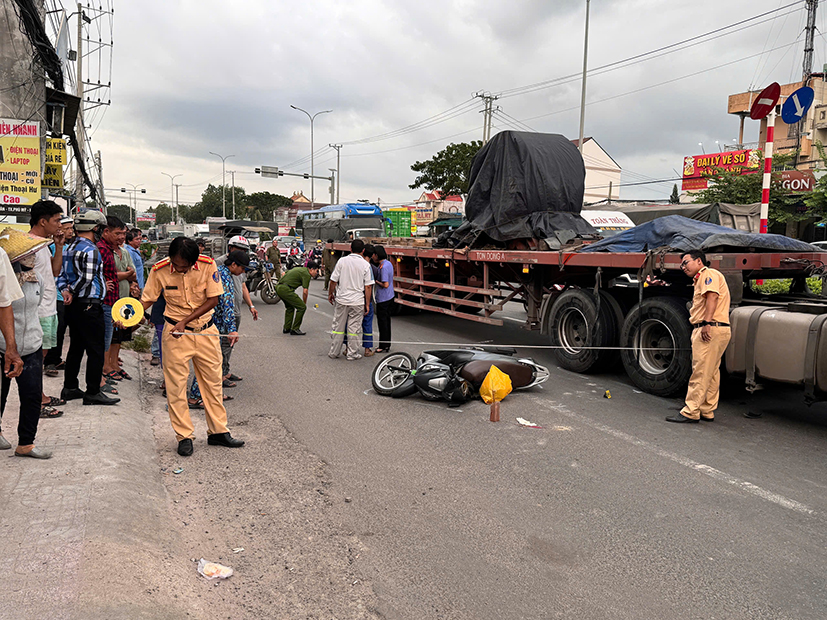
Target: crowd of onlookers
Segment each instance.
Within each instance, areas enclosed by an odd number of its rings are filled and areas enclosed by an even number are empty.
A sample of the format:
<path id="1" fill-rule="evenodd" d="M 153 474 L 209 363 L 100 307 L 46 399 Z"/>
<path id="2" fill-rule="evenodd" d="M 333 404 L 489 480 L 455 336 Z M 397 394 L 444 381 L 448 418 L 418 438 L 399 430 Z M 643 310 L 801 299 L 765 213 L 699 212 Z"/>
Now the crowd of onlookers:
<path id="1" fill-rule="evenodd" d="M 90 209 L 69 219 L 55 202 L 42 200 L 31 206 L 29 234 L 10 227 L 0 231 L 0 351 L 3 357 L 2 392 L 0 396 L 0 420 L 5 408 L 11 380 L 16 378 L 20 400 L 17 455 L 45 459 L 51 456 L 50 451 L 34 446 L 39 419 L 62 417 L 68 400 L 82 399 L 84 405 L 113 405 L 118 403 L 118 382 L 133 379 L 123 368 L 119 355 L 121 344 L 132 340 L 132 328 L 113 321 L 112 306 L 122 297 L 139 297 L 144 283 L 144 259 L 139 249 L 145 238 L 139 229 L 129 230 L 122 220 Z M 64 372 L 63 388 L 59 396 L 44 394 L 42 376 L 57 377 Z M 84 354 L 87 358 L 85 391 L 80 389 L 78 376 Z M 70 342 L 65 361 L 62 356 L 67 328 Z M 11 449 L 9 441 L 0 433 L 0 449 Z"/>

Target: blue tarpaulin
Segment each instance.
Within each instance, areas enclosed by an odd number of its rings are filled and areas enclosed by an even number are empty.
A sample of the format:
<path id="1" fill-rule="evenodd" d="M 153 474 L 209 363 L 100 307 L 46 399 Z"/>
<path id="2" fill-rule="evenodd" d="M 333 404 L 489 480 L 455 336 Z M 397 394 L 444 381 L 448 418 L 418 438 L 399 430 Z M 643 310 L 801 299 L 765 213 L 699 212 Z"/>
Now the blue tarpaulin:
<path id="1" fill-rule="evenodd" d="M 714 248 L 751 249 L 761 251 L 802 252 L 821 252 L 818 248 L 807 243 L 781 235 L 750 233 L 706 222 L 699 221 L 676 215 L 660 218 L 634 227 L 604 240 L 582 247 L 579 252 L 643 252 L 657 248 L 668 247 L 676 251 L 687 251 L 693 249 L 710 250 Z"/>

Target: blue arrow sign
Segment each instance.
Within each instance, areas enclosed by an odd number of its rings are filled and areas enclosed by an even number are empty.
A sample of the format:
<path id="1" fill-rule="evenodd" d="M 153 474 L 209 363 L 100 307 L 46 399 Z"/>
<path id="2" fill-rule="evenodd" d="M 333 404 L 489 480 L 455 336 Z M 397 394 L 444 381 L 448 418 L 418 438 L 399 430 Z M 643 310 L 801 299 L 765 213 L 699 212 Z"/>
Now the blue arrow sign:
<path id="1" fill-rule="evenodd" d="M 809 87 L 802 87 L 789 96 L 782 107 L 782 119 L 785 123 L 790 125 L 795 124 L 803 119 L 814 100 L 814 90 Z"/>

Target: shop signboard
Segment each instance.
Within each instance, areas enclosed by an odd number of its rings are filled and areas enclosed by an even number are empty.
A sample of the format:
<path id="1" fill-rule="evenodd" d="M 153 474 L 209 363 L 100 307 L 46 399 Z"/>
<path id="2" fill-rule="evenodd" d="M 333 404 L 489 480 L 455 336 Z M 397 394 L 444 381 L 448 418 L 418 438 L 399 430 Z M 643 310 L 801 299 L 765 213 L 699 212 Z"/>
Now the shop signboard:
<path id="1" fill-rule="evenodd" d="M 712 175 L 717 168 L 730 171 L 739 171 L 743 174 L 759 172 L 761 165 L 761 152 L 756 149 L 741 150 L 684 157 L 682 191 L 700 190 L 708 187 L 708 175 Z"/>
<path id="2" fill-rule="evenodd" d="M 41 158 L 39 122 L 0 118 L 0 214 L 7 215 L 27 214 L 31 205 L 41 198 Z"/>

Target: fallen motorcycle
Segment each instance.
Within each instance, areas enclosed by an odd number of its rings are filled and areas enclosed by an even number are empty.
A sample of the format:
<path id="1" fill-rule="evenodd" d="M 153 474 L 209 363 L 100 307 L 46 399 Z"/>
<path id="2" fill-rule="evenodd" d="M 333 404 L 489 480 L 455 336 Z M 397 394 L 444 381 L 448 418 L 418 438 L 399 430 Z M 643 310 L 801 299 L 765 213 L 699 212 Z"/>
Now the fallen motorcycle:
<path id="1" fill-rule="evenodd" d="M 549 370 L 528 358 L 514 358 L 515 350 L 492 347 L 471 348 L 425 351 L 416 359 L 406 352 L 394 352 L 387 355 L 378 362 L 372 374 L 373 389 L 380 395 L 402 398 L 418 392 L 426 400 L 444 400 L 455 406 L 460 405 L 478 394 L 481 385 L 493 364 L 510 377 L 513 389 L 525 389 L 544 383 L 549 377 Z"/>

